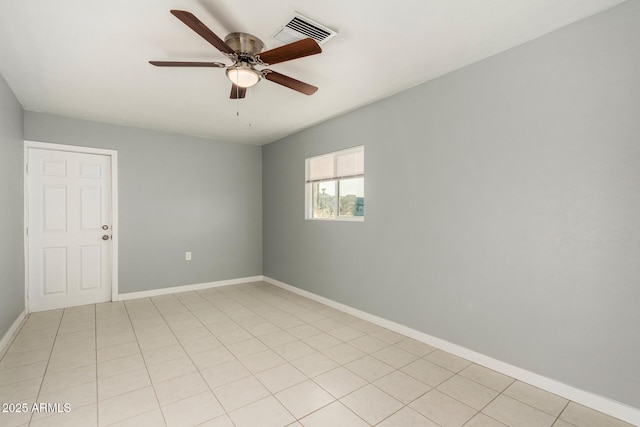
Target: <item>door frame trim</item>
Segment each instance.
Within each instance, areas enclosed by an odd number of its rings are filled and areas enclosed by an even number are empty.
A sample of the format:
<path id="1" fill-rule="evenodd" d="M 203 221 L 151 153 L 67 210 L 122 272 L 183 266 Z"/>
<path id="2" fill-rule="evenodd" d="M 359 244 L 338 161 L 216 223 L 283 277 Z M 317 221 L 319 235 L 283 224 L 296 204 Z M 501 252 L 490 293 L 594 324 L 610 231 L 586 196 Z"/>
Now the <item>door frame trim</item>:
<path id="1" fill-rule="evenodd" d="M 29 215 L 28 204 L 29 197 L 28 185 L 27 166 L 29 158 L 29 149 L 40 149 L 52 151 L 62 151 L 78 153 L 105 155 L 111 157 L 111 190 L 112 230 L 111 261 L 112 265 L 111 280 L 111 301 L 118 301 L 118 244 L 119 240 L 118 205 L 118 154 L 116 150 L 96 148 L 25 140 L 24 143 L 23 176 L 24 192 L 24 224 L 23 228 L 24 242 L 25 294 L 25 308 L 27 315 L 29 312 L 29 300 L 28 296 L 29 284 L 29 252 L 27 231 Z"/>

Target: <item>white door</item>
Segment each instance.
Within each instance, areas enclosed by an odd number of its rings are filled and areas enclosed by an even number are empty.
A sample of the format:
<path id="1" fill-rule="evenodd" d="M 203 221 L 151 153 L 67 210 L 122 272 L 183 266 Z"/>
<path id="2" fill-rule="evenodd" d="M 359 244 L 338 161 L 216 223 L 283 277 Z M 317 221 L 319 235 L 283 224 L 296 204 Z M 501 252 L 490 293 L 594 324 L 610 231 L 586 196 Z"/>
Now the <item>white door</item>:
<path id="1" fill-rule="evenodd" d="M 109 156 L 103 155 L 29 148 L 27 172 L 28 210 L 28 298 L 30 311 L 39 311 L 107 301 L 111 300 L 112 245 L 111 234 L 112 195 L 111 184 L 111 160 Z"/>

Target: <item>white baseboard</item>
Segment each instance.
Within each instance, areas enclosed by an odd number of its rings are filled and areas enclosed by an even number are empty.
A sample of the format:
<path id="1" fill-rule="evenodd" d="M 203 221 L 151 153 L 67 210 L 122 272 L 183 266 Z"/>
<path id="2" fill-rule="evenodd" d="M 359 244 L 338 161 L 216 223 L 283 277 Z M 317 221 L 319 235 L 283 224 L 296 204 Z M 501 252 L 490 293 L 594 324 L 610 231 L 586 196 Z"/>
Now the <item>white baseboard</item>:
<path id="1" fill-rule="evenodd" d="M 16 319 L 8 330 L 0 340 L 0 357 L 1 359 L 5 352 L 15 335 L 19 329 L 26 316 L 26 310 L 23 310 Z"/>
<path id="2" fill-rule="evenodd" d="M 571 386 L 512 365 L 419 331 L 332 300 L 265 276 L 264 281 L 279 287 L 380 326 L 438 348 L 498 372 L 534 386 L 635 425 L 640 425 L 640 410 L 598 395 L 575 388 Z"/>
<path id="3" fill-rule="evenodd" d="M 176 293 L 199 290 L 217 287 L 240 284 L 260 281 L 264 281 L 264 276 L 253 276 L 243 278 L 233 279 L 211 282 L 197 284 L 185 285 L 167 288 L 119 294 L 117 300 L 120 301 L 139 298 L 143 298 L 169 294 Z"/>

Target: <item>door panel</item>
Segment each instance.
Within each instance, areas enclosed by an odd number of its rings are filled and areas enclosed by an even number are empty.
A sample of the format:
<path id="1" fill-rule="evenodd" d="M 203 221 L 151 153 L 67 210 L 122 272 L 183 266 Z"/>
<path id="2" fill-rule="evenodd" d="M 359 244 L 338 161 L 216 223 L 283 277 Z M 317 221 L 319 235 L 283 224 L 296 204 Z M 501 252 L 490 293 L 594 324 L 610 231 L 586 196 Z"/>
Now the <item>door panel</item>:
<path id="1" fill-rule="evenodd" d="M 111 300 L 112 243 L 111 238 L 111 171 L 110 156 L 30 148 L 28 155 L 28 170 L 27 181 L 28 195 L 29 307 L 31 312 L 107 301 Z M 105 235 L 109 238 L 103 241 Z"/>

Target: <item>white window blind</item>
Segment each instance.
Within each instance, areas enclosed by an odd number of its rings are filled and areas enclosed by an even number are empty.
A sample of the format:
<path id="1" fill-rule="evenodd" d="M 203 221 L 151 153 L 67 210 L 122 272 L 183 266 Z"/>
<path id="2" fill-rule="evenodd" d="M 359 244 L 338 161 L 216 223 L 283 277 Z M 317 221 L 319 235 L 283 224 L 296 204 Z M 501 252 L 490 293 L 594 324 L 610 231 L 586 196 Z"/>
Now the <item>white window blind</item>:
<path id="1" fill-rule="evenodd" d="M 314 157 L 308 159 L 307 175 L 306 182 L 314 182 L 350 178 L 364 175 L 364 146 L 357 147 L 328 154 Z"/>

